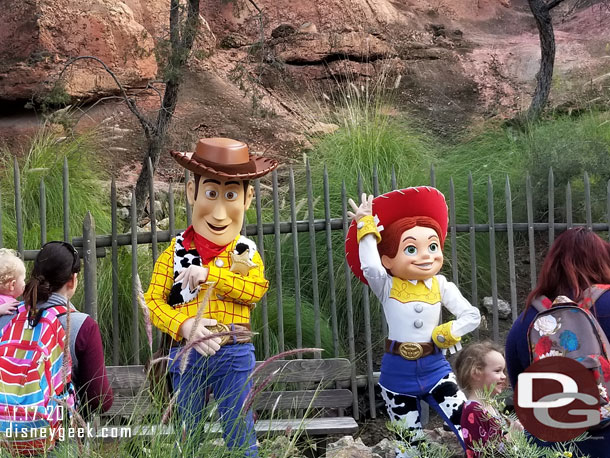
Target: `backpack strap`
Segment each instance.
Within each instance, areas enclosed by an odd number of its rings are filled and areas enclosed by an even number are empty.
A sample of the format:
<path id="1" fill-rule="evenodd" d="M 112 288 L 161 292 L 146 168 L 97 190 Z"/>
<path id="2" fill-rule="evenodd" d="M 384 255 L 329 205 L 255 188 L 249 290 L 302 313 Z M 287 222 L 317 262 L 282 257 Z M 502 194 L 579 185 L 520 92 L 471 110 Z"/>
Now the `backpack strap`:
<path id="1" fill-rule="evenodd" d="M 66 314 L 68 311 L 67 307 L 63 305 L 53 305 L 49 306 L 42 309 L 42 313 L 41 316 L 43 315 L 47 317 L 51 317 L 58 318 Z"/>
<path id="2" fill-rule="evenodd" d="M 588 310 L 592 308 L 601 295 L 610 290 L 610 285 L 606 284 L 598 284 L 590 287 L 583 291 L 583 297 L 579 303 L 580 307 Z"/>
<path id="3" fill-rule="evenodd" d="M 73 373 L 77 372 L 79 363 L 76 354 L 75 346 L 77 337 L 84 322 L 88 317 L 90 316 L 84 313 L 76 311 L 72 311 L 70 314 L 70 335 L 67 336 L 69 342 Z M 65 331 L 67 332 L 67 312 L 58 317 L 61 324 Z"/>
<path id="4" fill-rule="evenodd" d="M 553 302 L 545 296 L 540 296 L 534 299 L 533 299 L 531 304 L 539 313 L 548 310 L 553 304 Z"/>

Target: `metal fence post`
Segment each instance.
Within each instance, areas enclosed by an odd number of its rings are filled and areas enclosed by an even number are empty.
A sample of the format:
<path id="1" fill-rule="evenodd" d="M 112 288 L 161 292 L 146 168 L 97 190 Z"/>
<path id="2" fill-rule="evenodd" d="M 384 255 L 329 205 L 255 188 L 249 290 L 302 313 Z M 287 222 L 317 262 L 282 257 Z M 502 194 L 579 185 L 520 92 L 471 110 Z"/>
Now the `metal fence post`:
<path id="1" fill-rule="evenodd" d="M 96 241 L 95 224 L 94 219 L 90 212 L 87 212 L 83 224 L 83 250 L 84 272 L 85 294 L 85 312 L 90 315 L 93 319 L 97 321 L 97 268 L 96 245 Z"/>
<path id="2" fill-rule="evenodd" d="M 69 171 L 67 157 L 64 157 L 63 170 L 62 169 L 63 190 L 63 227 L 64 241 L 70 241 L 70 217 L 69 194 Z"/>
<path id="3" fill-rule="evenodd" d="M 14 159 L 14 179 L 15 201 L 15 214 L 17 237 L 17 250 L 20 254 L 22 259 L 24 259 L 23 224 L 21 186 L 20 173 L 19 166 L 16 156 Z"/>
<path id="4" fill-rule="evenodd" d="M 139 322 L 138 291 L 136 285 L 136 277 L 138 274 L 138 261 L 137 238 L 138 233 L 137 228 L 136 202 L 135 187 L 132 189 L 131 202 L 131 251 L 132 257 L 131 262 L 132 279 L 131 283 L 132 299 L 132 330 L 133 360 L 135 365 L 140 365 Z"/>
<path id="5" fill-rule="evenodd" d="M 118 228 L 117 205 L 117 195 L 115 178 L 112 176 L 111 187 L 111 221 L 112 243 L 111 253 L 112 259 L 112 321 L 113 325 L 112 334 L 112 359 L 113 365 L 118 365 L 120 360 L 119 354 L 120 350 L 120 338 L 119 333 L 120 329 L 119 320 L 119 294 L 118 290 L 119 286 L 118 247 L 117 240 Z"/>

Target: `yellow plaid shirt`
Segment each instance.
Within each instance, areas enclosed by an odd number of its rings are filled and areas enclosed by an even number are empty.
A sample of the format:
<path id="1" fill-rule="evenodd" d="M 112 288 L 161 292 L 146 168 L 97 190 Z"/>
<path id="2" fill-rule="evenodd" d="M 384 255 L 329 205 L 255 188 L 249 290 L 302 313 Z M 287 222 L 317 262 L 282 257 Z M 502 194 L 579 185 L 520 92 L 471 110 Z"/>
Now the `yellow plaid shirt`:
<path id="1" fill-rule="evenodd" d="M 217 290 L 211 294 L 207 309 L 202 317 L 215 319 L 220 323 L 228 324 L 233 323 L 250 323 L 250 311 L 267 291 L 269 283 L 264 276 L 264 265 L 257 250 L 252 260 L 257 266 L 249 271 L 247 277 L 230 271 L 231 262 L 230 254 L 234 249 L 240 237 L 239 235 L 220 255 L 210 261 L 206 266 L 209 270 L 207 282 L 215 282 L 213 287 Z M 174 238 L 169 246 L 159 257 L 155 264 L 149 288 L 144 297 L 150 312 L 152 323 L 162 331 L 167 333 L 173 338 L 179 341 L 182 337 L 178 334 L 180 327 L 185 320 L 196 317 L 198 308 L 208 286 L 202 283 L 198 296 L 189 302 L 172 306 L 167 303 L 170 292 L 173 285 L 175 242 Z"/>

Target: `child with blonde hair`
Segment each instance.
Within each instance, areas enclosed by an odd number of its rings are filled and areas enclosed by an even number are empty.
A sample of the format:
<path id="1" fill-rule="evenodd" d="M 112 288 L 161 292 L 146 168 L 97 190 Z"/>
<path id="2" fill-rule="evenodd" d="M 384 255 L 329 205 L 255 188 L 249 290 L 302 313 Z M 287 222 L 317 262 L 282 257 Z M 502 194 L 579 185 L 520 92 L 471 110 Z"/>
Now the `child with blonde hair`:
<path id="1" fill-rule="evenodd" d="M 4 248 L 0 248 L 0 315 L 8 315 L 13 314 L 16 310 L 18 303 L 16 299 L 23 294 L 25 286 L 25 278 L 26 270 L 23 262 L 14 250 Z"/>
<path id="2" fill-rule="evenodd" d="M 457 382 L 468 398 L 462 410 L 461 423 L 462 434 L 467 449 L 466 454 L 467 458 L 478 458 L 479 454 L 474 444 L 483 445 L 493 438 L 499 439 L 511 429 L 524 430 L 519 421 L 512 421 L 500 415 L 494 406 L 489 403 L 490 399 L 501 393 L 506 386 L 505 361 L 501 347 L 490 341 L 471 344 L 458 355 L 455 363 Z"/>

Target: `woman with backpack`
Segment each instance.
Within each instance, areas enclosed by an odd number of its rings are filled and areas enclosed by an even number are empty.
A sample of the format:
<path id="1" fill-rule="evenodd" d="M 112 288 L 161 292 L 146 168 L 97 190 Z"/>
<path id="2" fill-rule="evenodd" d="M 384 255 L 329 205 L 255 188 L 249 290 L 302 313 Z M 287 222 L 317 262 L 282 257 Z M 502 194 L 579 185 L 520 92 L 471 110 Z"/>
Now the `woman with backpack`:
<path id="1" fill-rule="evenodd" d="M 592 336 L 578 335 L 568 330 L 570 323 L 563 323 L 551 314 L 538 317 L 540 311 L 551 307 L 552 302 L 560 296 L 565 296 L 561 302 L 568 298 L 590 311 L 599 324 L 599 328 L 592 326 L 606 336 L 610 336 L 610 246 L 596 234 L 584 227 L 578 227 L 566 231 L 556 238 L 543 263 L 536 286 L 527 299 L 525 309 L 513 324 L 507 338 L 505 352 L 508 374 L 511 384 L 515 388 L 519 375 L 529 367 L 531 360 L 539 360 L 545 357 L 566 355 L 580 345 L 579 339 L 596 338 Z M 610 448 L 610 426 L 606 428 L 588 431 L 590 438 L 576 444 L 583 454 L 587 454 L 591 458 L 608 456 Z M 530 349 L 530 340 L 534 346 L 532 331 L 541 334 L 534 347 Z M 563 348 L 555 348 L 558 341 Z"/>
<path id="2" fill-rule="evenodd" d="M 86 420 L 95 412 L 106 412 L 113 404 L 113 394 L 107 377 L 100 331 L 97 322 L 87 314 L 77 311 L 70 301 L 74 294 L 78 285 L 78 273 L 80 269 L 80 259 L 77 251 L 71 244 L 61 241 L 52 241 L 43 246 L 37 256 L 24 292 L 24 299 L 29 318 L 35 322 L 43 310 L 56 306 L 70 306 L 71 313 L 60 315 L 59 320 L 66 334 L 66 343 L 69 347 L 72 364 L 72 380 L 77 396 L 78 413 Z"/>

